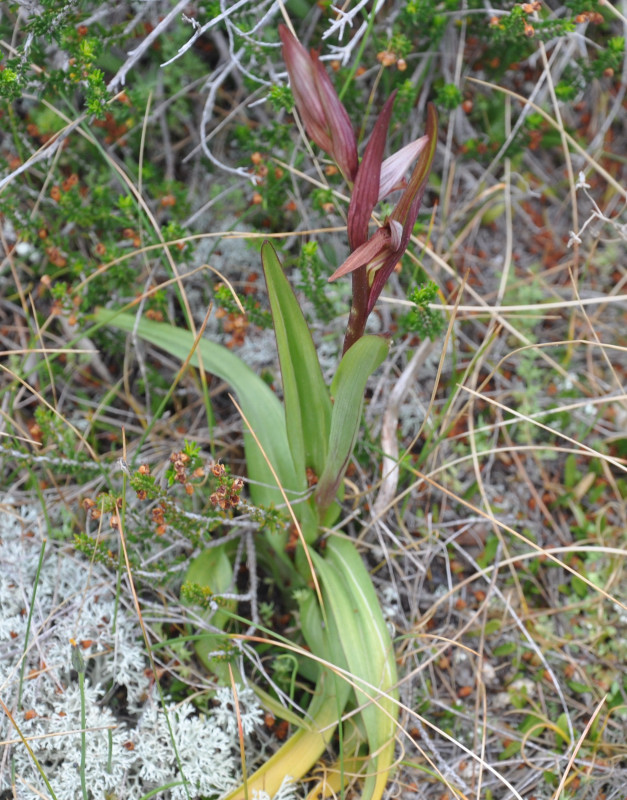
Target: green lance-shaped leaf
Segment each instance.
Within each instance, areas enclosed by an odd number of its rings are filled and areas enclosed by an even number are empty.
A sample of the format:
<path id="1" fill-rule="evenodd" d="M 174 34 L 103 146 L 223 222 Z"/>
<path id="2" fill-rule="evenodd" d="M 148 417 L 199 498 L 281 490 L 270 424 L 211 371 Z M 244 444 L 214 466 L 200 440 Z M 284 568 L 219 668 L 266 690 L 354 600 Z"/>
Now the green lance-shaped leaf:
<path id="1" fill-rule="evenodd" d="M 314 696 L 308 710 L 308 719 L 302 721 L 302 727 L 249 777 L 246 783 L 228 794 L 221 800 L 249 800 L 257 793 L 266 792 L 271 798 L 278 792 L 287 774 L 297 781 L 306 775 L 322 755 L 333 736 L 342 712 L 337 710 L 342 706 L 342 699 L 336 696 L 332 676 L 327 672 L 323 672 L 317 684 Z"/>
<path id="2" fill-rule="evenodd" d="M 275 251 L 270 242 L 265 242 L 262 247 L 261 254 L 273 319 L 279 359 L 282 376 L 288 438 L 296 469 L 312 468 L 317 477 L 321 475 L 326 463 L 329 434 L 331 423 L 331 404 L 328 390 L 323 378 L 309 328 L 293 291 L 284 273 Z"/>
<path id="3" fill-rule="evenodd" d="M 312 652 L 319 656 L 324 656 L 325 650 L 328 646 L 328 632 L 325 626 L 321 607 L 316 593 L 311 588 L 300 588 L 293 594 L 298 604 L 300 626 L 307 645 Z"/>
<path id="4" fill-rule="evenodd" d="M 380 604 L 369 574 L 353 542 L 346 539 L 334 538 L 328 542 L 325 560 L 335 567 L 353 601 L 353 618 L 359 630 L 361 645 L 359 649 L 347 653 L 349 668 L 354 675 L 359 675 L 382 692 L 361 713 L 367 735 L 370 752 L 377 755 L 370 762 L 361 800 L 381 797 L 386 785 L 389 771 L 394 762 L 395 737 L 398 717 L 398 702 L 396 662 L 392 639 L 382 614 Z M 373 696 L 372 688 L 363 693 Z M 358 700 L 362 702 L 358 691 Z"/>
<path id="5" fill-rule="evenodd" d="M 358 705 L 366 704 L 361 713 L 370 752 L 373 756 L 368 767 L 361 800 L 380 798 L 385 788 L 389 772 L 394 760 L 395 732 L 398 710 L 396 685 L 397 677 L 393 645 L 382 615 L 379 603 L 369 575 L 353 543 L 342 539 L 330 539 L 323 557 L 314 552 L 314 562 L 322 583 L 324 601 L 330 628 L 335 627 L 340 633 L 345 660 L 358 688 L 355 692 Z"/>
<path id="6" fill-rule="evenodd" d="M 248 800 L 257 792 L 265 791 L 271 798 L 278 791 L 286 775 L 298 780 L 307 774 L 323 754 L 334 734 L 351 692 L 351 687 L 344 677 L 337 675 L 331 670 L 319 664 L 320 669 L 314 693 L 307 711 L 307 718 L 300 722 L 301 726 L 280 749 L 249 777 L 245 786 L 240 786 L 222 800 Z M 315 593 L 302 588 L 297 595 L 301 613 L 301 625 L 305 639 L 315 656 L 347 670 L 347 664 L 341 645 L 341 636 L 333 621 L 327 628 L 323 623 L 323 618 Z"/>
<path id="7" fill-rule="evenodd" d="M 331 386 L 331 394 L 334 400 L 332 412 L 327 461 L 316 490 L 316 501 L 320 509 L 324 511 L 334 500 L 353 451 L 359 428 L 363 403 L 363 396 L 367 380 L 372 373 L 384 361 L 389 349 L 389 342 L 382 337 L 367 335 L 355 342 L 343 356 Z"/>
<path id="8" fill-rule="evenodd" d="M 299 605 L 301 628 L 305 641 L 313 654 L 344 670 L 350 669 L 344 653 L 342 640 L 343 632 L 337 627 L 335 618 L 331 616 L 325 619 L 316 593 L 309 589 L 300 589 L 296 594 Z M 336 696 L 341 699 L 341 709 L 345 705 L 352 689 L 346 678 L 334 673 L 333 678 L 336 685 Z M 325 667 L 318 663 L 318 667 L 324 671 Z"/>
<path id="9" fill-rule="evenodd" d="M 199 352 L 203 368 L 231 385 L 236 393 L 241 408 L 272 465 L 289 501 L 297 500 L 306 492 L 307 482 L 304 470 L 295 468 L 288 440 L 283 407 L 266 383 L 229 349 L 202 337 L 190 360 L 190 364 L 199 367 Z M 98 308 L 94 315 L 97 322 L 115 327 L 129 332 L 136 331 L 137 335 L 185 362 L 194 345 L 194 337 L 190 332 L 171 325 L 144 319 L 137 320 L 133 315 Z M 245 428 L 244 437 L 248 475 L 254 481 L 249 484 L 250 495 L 255 504 L 266 506 L 283 504 L 284 500 L 263 454 L 250 433 Z M 294 509 L 304 526 L 315 527 L 316 519 L 310 504 L 301 502 L 294 505 Z M 276 541 L 276 549 L 280 551 L 285 542 Z"/>

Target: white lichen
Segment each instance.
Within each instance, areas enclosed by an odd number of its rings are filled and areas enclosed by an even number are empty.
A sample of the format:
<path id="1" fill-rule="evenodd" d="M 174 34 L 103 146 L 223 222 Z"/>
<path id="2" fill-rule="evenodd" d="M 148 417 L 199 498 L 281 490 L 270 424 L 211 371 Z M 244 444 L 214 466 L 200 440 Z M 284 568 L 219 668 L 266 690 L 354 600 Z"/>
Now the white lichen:
<path id="1" fill-rule="evenodd" d="M 86 722 L 84 750 L 85 782 L 89 798 L 115 797 L 136 800 L 150 792 L 162 800 L 218 798 L 237 786 L 241 779 L 239 743 L 234 699 L 230 688 L 219 688 L 205 717 L 188 699 L 179 704 L 161 703 L 155 686 L 150 683 L 149 661 L 143 647 L 140 628 L 131 610 L 115 599 L 115 579 L 97 564 L 92 564 L 42 535 L 33 510 L 18 509 L 5 502 L 0 508 L 0 696 L 10 715 L 3 713 L 0 734 L 5 747 L 0 766 L 0 793 L 12 792 L 18 800 L 38 800 L 51 794 L 35 763 L 40 765 L 58 800 L 82 800 L 81 769 L 82 758 L 81 716 L 84 705 Z M 237 699 L 249 758 L 256 743 L 250 739 L 262 722 L 262 713 L 250 688 L 239 686 Z M 77 643 L 87 668 L 83 692 L 71 664 L 72 640 Z M 294 788 L 287 782 L 275 800 L 294 800 Z"/>

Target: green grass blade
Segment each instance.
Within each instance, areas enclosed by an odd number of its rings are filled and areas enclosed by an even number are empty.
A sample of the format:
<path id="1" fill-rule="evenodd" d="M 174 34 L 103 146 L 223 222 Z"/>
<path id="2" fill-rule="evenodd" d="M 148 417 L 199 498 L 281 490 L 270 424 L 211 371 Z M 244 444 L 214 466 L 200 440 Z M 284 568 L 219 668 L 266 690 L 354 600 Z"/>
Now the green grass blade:
<path id="1" fill-rule="evenodd" d="M 331 404 L 328 390 L 323 378 L 309 328 L 293 291 L 285 276 L 275 250 L 269 242 L 264 242 L 261 252 L 262 260 L 273 318 L 283 385 L 288 437 L 294 461 L 298 468 L 311 468 L 317 476 L 321 475 L 326 463 L 327 451 L 331 421 Z"/>

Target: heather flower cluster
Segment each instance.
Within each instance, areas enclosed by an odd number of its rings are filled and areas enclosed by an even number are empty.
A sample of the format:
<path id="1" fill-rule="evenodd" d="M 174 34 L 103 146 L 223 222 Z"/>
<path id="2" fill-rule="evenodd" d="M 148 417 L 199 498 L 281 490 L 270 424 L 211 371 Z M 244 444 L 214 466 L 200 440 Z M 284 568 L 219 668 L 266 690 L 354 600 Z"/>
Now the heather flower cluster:
<path id="1" fill-rule="evenodd" d="M 224 465 L 217 463 L 212 466 L 211 471 L 214 477 L 218 479 L 219 484 L 215 492 L 210 495 L 210 501 L 213 506 L 217 506 L 225 511 L 237 507 L 240 501 L 240 495 L 244 485 L 243 480 L 238 477 L 234 478 L 229 475 Z"/>
<path id="2" fill-rule="evenodd" d="M 219 798 L 241 782 L 239 743 L 232 693 L 227 687 L 216 691 L 210 716 L 202 716 L 189 701 L 163 708 L 154 687 L 139 627 L 132 613 L 117 605 L 110 574 L 97 564 L 87 564 L 70 551 L 48 540 L 38 580 L 37 576 L 43 543 L 34 511 L 16 509 L 5 503 L 0 510 L 0 697 L 12 716 L 1 714 L 0 739 L 6 744 L 0 767 L 0 794 L 10 793 L 19 800 L 37 800 L 51 795 L 32 758 L 36 758 L 59 800 L 82 798 L 80 767 L 81 757 L 81 702 L 86 710 L 85 775 L 89 798 L 117 797 L 134 800 L 154 791 L 160 800 L 182 800 L 186 798 Z M 262 727 L 263 714 L 251 690 L 240 686 L 238 696 L 249 763 L 258 758 L 259 743 L 250 737 Z M 76 641 L 87 667 L 83 699 L 72 665 L 70 641 Z M 276 800 L 295 800 L 294 787 L 286 782 Z M 20 735 L 27 739 L 32 756 L 22 742 Z"/>

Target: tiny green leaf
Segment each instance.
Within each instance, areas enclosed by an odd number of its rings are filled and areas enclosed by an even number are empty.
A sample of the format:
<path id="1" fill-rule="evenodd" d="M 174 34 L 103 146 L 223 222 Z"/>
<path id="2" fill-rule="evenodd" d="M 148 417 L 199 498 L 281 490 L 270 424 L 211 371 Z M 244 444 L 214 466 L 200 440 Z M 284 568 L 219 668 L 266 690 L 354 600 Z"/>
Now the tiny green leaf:
<path id="1" fill-rule="evenodd" d="M 571 744 L 571 736 L 569 727 L 568 722 L 568 718 L 565 713 L 562 713 L 556 721 L 556 731 L 561 737 L 566 744 Z"/>

